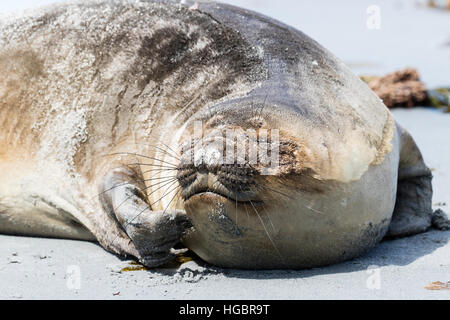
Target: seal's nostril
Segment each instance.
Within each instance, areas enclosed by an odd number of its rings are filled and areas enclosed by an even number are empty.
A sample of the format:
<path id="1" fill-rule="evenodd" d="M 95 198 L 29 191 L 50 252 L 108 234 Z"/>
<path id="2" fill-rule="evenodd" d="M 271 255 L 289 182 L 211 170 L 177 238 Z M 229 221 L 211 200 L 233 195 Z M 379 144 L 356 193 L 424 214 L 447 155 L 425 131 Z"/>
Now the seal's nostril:
<path id="1" fill-rule="evenodd" d="M 197 171 L 198 172 L 204 174 L 208 173 L 209 172 L 208 167 L 204 164 L 202 164 L 196 167 Z"/>

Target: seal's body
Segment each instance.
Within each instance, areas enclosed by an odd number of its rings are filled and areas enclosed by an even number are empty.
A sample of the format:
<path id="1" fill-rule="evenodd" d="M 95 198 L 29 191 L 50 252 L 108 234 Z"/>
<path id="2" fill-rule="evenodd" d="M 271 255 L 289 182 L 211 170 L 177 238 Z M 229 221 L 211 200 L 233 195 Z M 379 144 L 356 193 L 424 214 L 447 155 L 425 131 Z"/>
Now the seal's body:
<path id="1" fill-rule="evenodd" d="M 199 10 L 191 10 L 175 1 L 111 1 L 104 0 L 60 5 L 1 20 L 0 28 L 0 233 L 96 240 L 106 249 L 118 254 L 135 256 L 148 266 L 159 266 L 172 258 L 174 245 L 180 241 L 210 263 L 227 267 L 250 268 L 300 268 L 331 264 L 358 256 L 372 247 L 385 236 L 403 236 L 425 231 L 432 225 L 431 175 L 410 135 L 397 125 L 389 111 L 370 89 L 330 53 L 301 32 L 263 16 L 232 6 L 216 3 L 200 3 Z M 268 171 L 258 162 L 222 163 L 204 155 L 215 148 L 213 144 L 201 144 L 194 137 L 195 127 L 200 121 L 203 141 L 215 140 L 225 130 L 248 130 L 250 140 L 258 141 L 263 132 L 278 132 L 279 141 L 266 141 L 268 146 L 277 144 L 280 165 Z M 234 139 L 230 142 L 233 149 L 243 142 Z M 186 161 L 192 153 L 196 161 Z"/>

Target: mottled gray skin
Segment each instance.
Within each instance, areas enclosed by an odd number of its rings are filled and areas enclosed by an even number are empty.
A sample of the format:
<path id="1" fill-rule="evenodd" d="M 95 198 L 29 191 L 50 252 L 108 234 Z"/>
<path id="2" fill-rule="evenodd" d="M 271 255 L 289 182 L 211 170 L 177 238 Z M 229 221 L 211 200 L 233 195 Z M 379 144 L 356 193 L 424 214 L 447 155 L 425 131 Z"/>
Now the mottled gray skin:
<path id="1" fill-rule="evenodd" d="M 3 18 L 0 24 L 0 175 L 0 233 L 95 240 L 112 253 L 134 256 L 149 267 L 159 266 L 171 260 L 177 251 L 173 249 L 180 241 L 207 262 L 224 267 L 260 269 L 277 268 L 307 268 L 335 263 L 361 255 L 386 236 L 397 237 L 424 232 L 432 226 L 448 229 L 448 222 L 441 212 L 433 216 L 431 174 L 411 136 L 395 123 L 389 111 L 370 89 L 329 52 L 301 32 L 259 14 L 224 4 L 201 2 L 197 11 L 173 1 L 125 1 L 101 0 L 60 5 L 27 13 L 22 17 Z M 280 166 L 264 176 L 261 165 L 222 165 L 204 156 L 195 165 L 186 160 L 197 144 L 192 127 L 200 119 L 203 123 L 205 142 L 215 138 L 224 130 L 280 130 Z M 199 150 L 206 154 L 216 147 L 207 143 Z"/>

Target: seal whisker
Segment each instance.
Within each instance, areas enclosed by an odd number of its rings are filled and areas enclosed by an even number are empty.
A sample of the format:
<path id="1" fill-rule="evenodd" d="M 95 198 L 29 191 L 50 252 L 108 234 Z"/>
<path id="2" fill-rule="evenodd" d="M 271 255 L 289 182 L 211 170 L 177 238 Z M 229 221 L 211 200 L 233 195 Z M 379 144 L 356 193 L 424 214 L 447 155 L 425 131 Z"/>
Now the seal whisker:
<path id="1" fill-rule="evenodd" d="M 125 182 L 115 185 L 112 187 L 108 189 L 103 191 L 92 197 L 93 198 L 100 196 L 106 193 L 122 186 L 124 186 L 131 183 L 132 182 L 134 181 L 128 181 L 126 182 Z M 144 181 L 140 181 L 138 180 L 135 182 L 142 182 Z"/>
<path id="2" fill-rule="evenodd" d="M 178 166 L 174 164 L 157 158 L 148 156 L 142 155 L 136 153 L 120 152 L 119 152 L 117 153 L 108 154 L 108 156 L 126 155 L 128 155 L 145 158 L 148 159 L 158 161 L 164 163 L 173 167 L 174 168 L 176 168 Z"/>
<path id="3" fill-rule="evenodd" d="M 178 188 L 180 187 L 177 184 L 176 186 L 168 191 L 166 191 L 164 195 L 157 200 L 151 204 L 149 205 L 152 206 L 160 201 L 169 194 L 173 191 L 177 189 Z M 176 179 L 167 189 L 171 188 L 173 185 L 177 183 Z"/>
<path id="4" fill-rule="evenodd" d="M 170 180 L 159 182 L 151 186 L 147 187 L 142 190 L 138 190 L 142 192 L 149 189 L 150 188 L 158 185 L 161 183 L 165 183 L 156 189 L 151 192 L 147 197 L 151 195 L 155 192 L 166 186 L 170 183 L 171 183 L 176 179 L 172 179 Z M 130 195 L 116 207 L 112 210 L 116 211 L 117 210 L 133 196 L 134 195 Z"/>
<path id="5" fill-rule="evenodd" d="M 277 231 L 276 230 L 273 223 L 271 218 L 270 217 L 269 213 L 264 204 L 263 202 L 262 204 L 263 209 L 266 213 L 266 215 L 272 227 L 273 231 Z"/>
<path id="6" fill-rule="evenodd" d="M 172 149 L 166 144 L 160 141 L 161 142 L 158 142 L 168 149 L 165 149 L 160 146 L 142 142 L 143 143 L 136 142 L 135 140 L 135 145 L 139 145 L 143 146 L 152 147 L 164 153 L 173 157 L 178 160 L 180 160 L 179 156 L 178 158 L 178 153 Z"/>
<path id="7" fill-rule="evenodd" d="M 172 176 L 158 177 L 152 178 L 141 180 L 144 182 L 152 181 L 156 180 L 160 180 L 168 178 L 176 178 L 176 175 Z"/>
<path id="8" fill-rule="evenodd" d="M 127 166 L 144 166 L 153 167 L 169 169 L 174 170 L 178 170 L 178 168 L 176 167 L 172 167 L 156 164 L 138 163 L 129 163 L 131 164 L 127 164 Z"/>
<path id="9" fill-rule="evenodd" d="M 154 202 L 150 204 L 135 216 L 129 221 L 128 221 L 124 224 L 124 228 L 125 228 L 130 224 L 144 212 L 148 209 L 149 209 L 150 211 L 152 206 L 160 201 L 171 192 L 175 190 L 179 187 L 177 185 L 176 187 L 172 189 L 168 192 L 166 191 L 164 195 Z M 176 182 L 177 181 L 173 181 L 170 185 L 169 188 L 175 184 Z"/>
<path id="10" fill-rule="evenodd" d="M 181 189 L 179 189 L 172 198 L 171 200 L 166 207 L 163 212 L 163 213 L 167 213 L 166 212 L 170 205 L 179 193 L 180 193 Z"/>
<path id="11" fill-rule="evenodd" d="M 292 197 L 281 192 L 281 191 L 274 189 L 273 189 L 262 184 L 257 182 L 254 183 L 258 185 L 256 186 L 258 186 L 267 190 L 275 192 L 284 196 L 292 200 L 294 200 L 296 199 Z"/>
<path id="12" fill-rule="evenodd" d="M 244 203 L 245 210 L 246 210 L 247 217 L 249 220 L 250 217 L 246 203 Z"/>
<path id="13" fill-rule="evenodd" d="M 267 216 L 270 223 L 272 227 L 273 231 L 275 231 L 275 228 L 271 219 L 268 212 L 265 207 L 264 203 L 262 202 L 263 209 L 265 210 Z M 243 190 L 241 186 L 239 186 L 241 191 L 242 193 L 243 191 Z M 245 207 L 247 211 L 246 205 Z M 248 211 L 247 214 L 248 216 Z M 236 205 L 237 206 L 237 202 Z M 237 211 L 237 207 L 236 208 Z M 245 205 L 245 202 L 244 204 Z"/>
<path id="14" fill-rule="evenodd" d="M 92 197 L 93 198 L 97 197 L 115 189 L 126 185 L 129 184 L 134 183 L 132 182 L 138 183 L 142 183 L 146 181 L 147 180 L 132 180 L 128 181 L 115 185 L 112 187 L 108 189 L 103 191 Z M 161 181 L 158 183 L 162 183 L 167 181 Z M 176 180 L 176 178 L 173 178 L 173 180 Z M 141 192 L 143 191 L 141 190 L 140 190 Z"/>
<path id="15" fill-rule="evenodd" d="M 148 170 L 141 173 L 144 174 L 152 172 L 161 173 L 165 171 L 178 171 L 178 169 L 152 169 Z"/>
<path id="16" fill-rule="evenodd" d="M 283 264 L 285 264 L 284 261 L 284 259 L 281 253 L 276 246 L 265 225 L 263 220 L 257 210 L 252 201 L 251 200 L 249 201 L 254 210 L 258 217 L 264 229 L 267 236 L 274 248 L 276 252 L 277 252 L 281 259 Z"/>
<path id="17" fill-rule="evenodd" d="M 162 148 L 158 146 L 145 143 L 141 143 L 135 142 L 136 145 L 143 145 L 147 147 L 152 147 L 177 160 L 181 160 L 180 159 L 177 155 L 176 157 L 176 153 L 174 154 L 173 154 Z M 163 144 L 163 145 L 167 146 L 164 144 Z"/>
<path id="18" fill-rule="evenodd" d="M 149 195 L 149 196 L 153 194 L 153 193 L 157 191 L 171 182 L 174 182 L 178 179 L 174 178 L 169 180 L 168 180 L 156 183 L 156 184 L 150 186 L 145 188 L 144 190 L 145 190 L 152 187 L 156 186 L 162 183 L 166 183 L 163 185 L 158 187 L 158 189 L 153 190 Z"/>
<path id="19" fill-rule="evenodd" d="M 161 141 L 160 143 L 164 146 L 166 147 L 172 152 L 176 155 L 178 155 L 178 153 L 171 148 L 169 147 L 171 146 L 169 146 L 163 142 Z"/>
<path id="20" fill-rule="evenodd" d="M 293 200 L 295 200 L 295 198 L 289 196 L 279 191 L 268 187 L 261 184 L 259 184 L 259 186 L 268 190 L 271 191 L 278 193 L 287 197 Z M 306 208 L 317 213 L 322 214 L 326 214 L 323 212 L 315 209 L 310 206 L 308 206 L 304 204 L 301 203 L 299 204 Z"/>

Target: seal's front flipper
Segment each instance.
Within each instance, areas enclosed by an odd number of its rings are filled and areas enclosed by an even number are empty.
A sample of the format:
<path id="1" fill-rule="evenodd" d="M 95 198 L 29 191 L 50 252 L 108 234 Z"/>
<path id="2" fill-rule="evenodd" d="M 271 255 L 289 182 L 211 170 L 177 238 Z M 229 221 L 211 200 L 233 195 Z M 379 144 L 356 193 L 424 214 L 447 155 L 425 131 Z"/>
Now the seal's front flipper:
<path id="1" fill-rule="evenodd" d="M 128 168 L 116 169 L 105 177 L 102 189 L 101 200 L 105 209 L 117 219 L 134 244 L 138 253 L 138 257 L 141 263 L 148 267 L 156 267 L 164 264 L 172 260 L 175 255 L 170 251 L 180 240 L 182 234 L 191 225 L 184 211 L 176 210 L 168 210 L 164 212 L 152 211 L 142 192 L 144 188 L 139 177 L 135 172 Z"/>
<path id="2" fill-rule="evenodd" d="M 397 125 L 401 143 L 400 146 L 400 157 L 397 196 L 394 212 L 387 237 L 396 237 L 409 236 L 427 231 L 431 227 L 435 227 L 441 229 L 445 227 L 445 215 L 439 215 L 439 212 L 433 213 L 432 206 L 432 197 L 433 193 L 432 186 L 432 176 L 431 171 L 425 164 L 421 153 L 413 139 L 406 130 Z"/>

